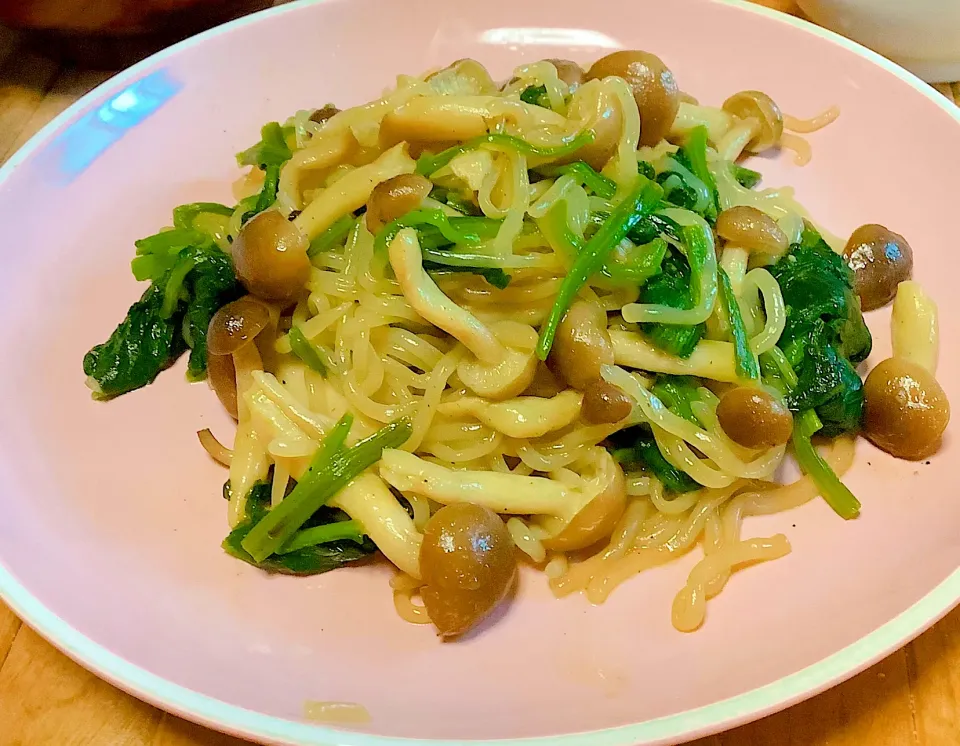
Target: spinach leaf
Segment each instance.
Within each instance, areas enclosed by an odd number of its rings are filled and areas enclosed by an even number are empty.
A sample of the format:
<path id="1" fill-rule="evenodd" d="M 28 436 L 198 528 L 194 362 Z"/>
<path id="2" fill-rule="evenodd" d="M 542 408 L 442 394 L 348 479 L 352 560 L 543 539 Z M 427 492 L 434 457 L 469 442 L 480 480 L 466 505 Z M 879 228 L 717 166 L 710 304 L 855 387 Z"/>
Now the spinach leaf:
<path id="1" fill-rule="evenodd" d="M 164 299 L 165 281 L 171 270 L 168 270 L 161 281 L 152 284 L 130 308 L 125 318 L 105 343 L 94 346 L 83 359 L 83 371 L 97 386 L 94 396 L 101 399 L 111 398 L 144 386 L 152 382 L 161 371 L 173 364 L 186 347 L 179 331 L 181 320 L 175 316 L 166 318 L 161 313 Z"/>
<path id="2" fill-rule="evenodd" d="M 530 104 L 540 106 L 545 108 L 549 108 L 549 100 L 545 85 L 530 86 L 523 90 L 520 96 L 521 101 Z"/>
<path id="3" fill-rule="evenodd" d="M 660 304 L 680 309 L 689 309 L 694 307 L 694 301 L 691 289 L 691 273 L 688 260 L 679 252 L 671 248 L 661 266 L 661 272 L 648 281 L 641 290 L 640 301 L 647 304 Z M 694 325 L 676 325 L 657 323 L 644 323 L 639 325 L 655 346 L 672 355 L 683 358 L 689 357 L 706 332 L 705 323 Z"/>
<path id="4" fill-rule="evenodd" d="M 249 148 L 236 155 L 239 166 L 255 166 L 265 170 L 269 166 L 280 166 L 292 157 L 292 152 L 287 143 L 287 136 L 293 133 L 293 127 L 283 128 L 278 122 L 269 122 L 261 128 L 261 140 Z"/>
<path id="5" fill-rule="evenodd" d="M 193 266 L 185 281 L 187 297 L 181 332 L 186 343 L 191 349 L 188 365 L 188 376 L 192 381 L 205 378 L 207 367 L 207 332 L 213 315 L 224 305 L 240 297 L 244 293 L 236 278 L 230 256 L 216 248 L 191 248 L 186 251 L 183 259 L 193 261 Z"/>
<path id="6" fill-rule="evenodd" d="M 699 400 L 698 383 L 696 378 L 686 376 L 659 375 L 650 390 L 671 412 L 700 427 L 700 422 L 693 413 L 691 403 Z"/>
<path id="7" fill-rule="evenodd" d="M 305 547 L 286 553 L 273 555 L 258 563 L 240 544 L 256 524 L 269 513 L 271 486 L 269 482 L 259 482 L 248 494 L 244 519 L 223 541 L 222 547 L 229 555 L 269 572 L 302 576 L 320 574 L 366 558 L 376 551 L 376 545 L 366 537 L 361 543 L 348 539 Z M 316 512 L 304 526 L 305 529 L 342 521 L 348 518 L 344 512 L 325 506 Z"/>
<path id="8" fill-rule="evenodd" d="M 779 283 L 786 307 L 787 323 L 778 345 L 798 376 L 799 384 L 786 400 L 795 413 L 812 408 L 823 422 L 823 434 L 834 435 L 854 430 L 859 426 L 863 405 L 862 381 L 853 366 L 868 356 L 872 346 L 872 337 L 862 317 L 858 298 L 853 291 L 853 275 L 840 256 L 830 248 L 815 229 L 807 224 L 799 243 L 792 246 L 790 252 L 769 269 Z"/>
<path id="9" fill-rule="evenodd" d="M 173 263 L 130 308 L 125 318 L 106 342 L 96 346 L 88 352 L 83 361 L 84 373 L 96 383 L 95 398 L 111 398 L 150 384 L 161 371 L 172 365 L 187 348 L 192 348 L 187 375 L 193 380 L 203 379 L 206 371 L 206 337 L 210 319 L 221 306 L 239 297 L 241 289 L 236 280 L 230 256 L 215 247 L 191 247 L 184 248 L 175 258 Z"/>
<path id="10" fill-rule="evenodd" d="M 654 437 L 646 426 L 641 425 L 627 428 L 614 434 L 608 439 L 612 446 L 612 456 L 625 468 L 642 466 L 650 470 L 661 482 L 667 491 L 673 493 L 682 493 L 699 489 L 701 485 L 694 481 L 688 474 L 669 463 L 661 453 Z"/>

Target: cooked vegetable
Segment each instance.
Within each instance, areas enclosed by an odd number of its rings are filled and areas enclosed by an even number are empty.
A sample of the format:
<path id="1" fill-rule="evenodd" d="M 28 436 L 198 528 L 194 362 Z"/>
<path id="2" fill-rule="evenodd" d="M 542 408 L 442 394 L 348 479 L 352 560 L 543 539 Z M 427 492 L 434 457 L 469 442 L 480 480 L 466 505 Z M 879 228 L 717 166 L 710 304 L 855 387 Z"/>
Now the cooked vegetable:
<path id="1" fill-rule="evenodd" d="M 517 137 L 503 134 L 487 134 L 472 139 L 462 144 L 446 149 L 435 155 L 422 155 L 417 162 L 417 173 L 425 176 L 429 176 L 450 162 L 454 157 L 473 150 L 485 144 L 490 144 L 513 149 L 524 155 L 555 159 L 570 155 L 593 142 L 597 138 L 592 131 L 586 130 L 579 133 L 563 145 L 554 147 L 542 147 L 533 145 Z"/>
<path id="2" fill-rule="evenodd" d="M 333 366 L 323 350 L 310 343 L 299 328 L 294 326 L 290 329 L 288 336 L 293 353 L 310 368 L 321 375 L 326 377 L 328 370 Z"/>
<path id="3" fill-rule="evenodd" d="M 311 241 L 308 250 L 308 256 L 312 257 L 318 254 L 332 249 L 340 245 L 345 239 L 356 223 L 356 218 L 351 214 L 338 218 L 332 225 Z"/>
<path id="4" fill-rule="evenodd" d="M 591 546 L 611 534 L 624 511 L 627 499 L 625 477 L 620 466 L 610 454 L 600 451 L 603 455 L 596 467 L 596 476 L 588 480 L 584 486 L 588 494 L 596 489 L 596 492 L 583 507 L 558 534 L 543 540 L 543 546 L 549 550 L 567 552 L 580 550 Z"/>
<path id="5" fill-rule="evenodd" d="M 747 448 L 758 449 L 783 445 L 790 440 L 793 429 L 793 417 L 782 401 L 763 389 L 752 387 L 737 387 L 724 393 L 717 406 L 717 418 L 722 429 L 731 440 Z"/>
<path id="6" fill-rule="evenodd" d="M 523 102 L 544 107 L 549 109 L 549 100 L 545 85 L 539 85 L 537 86 L 529 86 L 520 93 L 520 98 Z"/>
<path id="7" fill-rule="evenodd" d="M 474 626 L 500 603 L 513 584 L 517 573 L 516 551 L 508 531 L 500 517 L 488 508 L 468 503 L 459 503 L 443 507 L 432 516 L 425 527 L 420 553 L 420 568 L 425 585 L 420 592 L 431 620 L 442 638 L 451 638 L 462 634 Z"/>
<path id="8" fill-rule="evenodd" d="M 645 304 L 655 304 L 681 309 L 689 309 L 695 306 L 691 286 L 691 273 L 689 263 L 681 253 L 671 249 L 663 261 L 661 273 L 655 276 L 641 288 L 640 301 Z M 694 325 L 675 325 L 656 323 L 642 323 L 641 328 L 655 346 L 667 353 L 684 359 L 689 357 L 706 332 L 705 322 Z"/>
<path id="9" fill-rule="evenodd" d="M 860 502 L 840 480 L 829 464 L 824 461 L 812 443 L 812 436 L 822 429 L 823 424 L 815 411 L 807 409 L 794 416 L 794 427 L 792 442 L 796 459 L 803 472 L 811 477 L 824 499 L 837 514 L 846 519 L 854 518 L 859 514 Z M 800 383 L 795 372 L 779 348 L 775 348 L 761 356 L 764 373 L 764 382 L 786 395 L 798 390 Z"/>
<path id="10" fill-rule="evenodd" d="M 602 57 L 592 65 L 586 75 L 587 80 L 616 76 L 623 78 L 631 88 L 639 110 L 641 122 L 640 146 L 653 146 L 666 136 L 676 117 L 679 107 L 679 90 L 673 75 L 660 58 L 650 53 L 639 50 L 622 50 Z"/>
<path id="11" fill-rule="evenodd" d="M 760 376 L 759 365 L 755 355 L 753 354 L 738 302 L 733 290 L 730 279 L 726 272 L 721 268 L 718 272 L 722 313 L 730 332 L 735 352 L 737 373 L 740 378 L 758 380 Z"/>
<path id="12" fill-rule="evenodd" d="M 719 209 L 719 198 L 714 177 L 707 165 L 707 147 L 708 135 L 706 126 L 700 125 L 690 131 L 678 154 L 681 161 L 688 165 L 689 170 L 707 187 L 710 195 L 710 200 L 703 214 L 706 219 L 712 222 L 716 220 Z"/>
<path id="13" fill-rule="evenodd" d="M 537 351 L 539 359 L 545 359 L 550 351 L 560 322 L 576 295 L 589 278 L 600 270 L 608 256 L 642 218 L 653 210 L 662 195 L 662 190 L 653 183 L 640 176 L 640 182 L 611 213 L 610 217 L 590 240 L 576 258 L 573 265 L 563 280 L 559 293 L 548 318 L 541 331 Z"/>
<path id="14" fill-rule="evenodd" d="M 399 420 L 383 427 L 373 435 L 344 450 L 343 446 L 352 421 L 352 415 L 344 416 L 326 438 L 311 462 L 310 467 L 287 497 L 258 521 L 241 541 L 241 545 L 257 562 L 261 562 L 279 550 L 306 522 L 318 509 L 324 505 L 342 488 L 379 459 L 384 448 L 396 448 L 407 440 L 412 430 L 409 420 Z"/>
<path id="15" fill-rule="evenodd" d="M 799 379 L 799 384 L 787 398 L 788 407 L 795 412 L 814 408 L 823 424 L 823 434 L 834 435 L 855 430 L 859 427 L 863 404 L 862 381 L 853 366 L 866 358 L 872 346 L 872 339 L 860 313 L 859 302 L 853 291 L 853 273 L 812 228 L 807 228 L 801 242 L 769 269 L 781 288 L 787 311 L 786 327 L 778 343 Z"/>
<path id="16" fill-rule="evenodd" d="M 843 256 L 854 275 L 854 287 L 860 298 L 863 311 L 870 311 L 883 306 L 893 300 L 900 282 L 910 279 L 913 266 L 913 252 L 905 238 L 881 225 L 867 224 L 855 229 L 844 248 Z"/>
<path id="17" fill-rule="evenodd" d="M 751 189 L 758 185 L 762 179 L 762 174 L 759 172 L 740 165 L 736 163 L 731 163 L 730 168 L 737 182 L 742 186 L 748 189 Z"/>
<path id="18" fill-rule="evenodd" d="M 755 252 L 777 257 L 784 253 L 789 246 L 787 237 L 774 219 L 755 207 L 743 205 L 733 207 L 721 212 L 717 218 L 716 231 L 719 237 L 736 246 Z"/>
<path id="19" fill-rule="evenodd" d="M 599 173 L 588 164 L 582 161 L 576 161 L 571 163 L 558 166 L 549 166 L 541 168 L 540 172 L 547 176 L 557 176 L 569 174 L 575 177 L 579 183 L 585 186 L 595 194 L 606 199 L 614 197 L 617 188 L 615 182 Z M 650 179 L 655 177 L 651 174 Z"/>
<path id="20" fill-rule="evenodd" d="M 275 122 L 269 122 L 261 128 L 261 140 L 253 146 L 237 154 L 237 162 L 239 166 L 254 166 L 265 170 L 269 166 L 280 166 L 292 157 L 292 152 L 287 142 L 287 137 L 293 135 L 293 127 L 286 128 Z"/>
<path id="21" fill-rule="evenodd" d="M 309 520 L 308 527 L 297 533 L 277 553 L 258 562 L 243 548 L 243 542 L 250 530 L 269 514 L 271 486 L 269 482 L 260 482 L 247 495 L 244 519 L 223 541 L 222 547 L 229 555 L 269 572 L 301 576 L 321 574 L 367 558 L 376 551 L 376 546 L 368 539 L 363 538 L 362 530 L 356 521 L 348 520 L 344 512 L 330 508 L 321 508 Z"/>
<path id="22" fill-rule="evenodd" d="M 544 61 L 549 62 L 556 68 L 559 79 L 568 86 L 580 85 L 584 79 L 584 71 L 578 63 L 569 60 L 558 58 L 549 58 Z"/>
<path id="23" fill-rule="evenodd" d="M 779 144 L 783 133 L 783 115 L 777 104 L 766 94 L 758 91 L 749 90 L 737 93 L 727 99 L 723 104 L 723 109 L 740 119 L 744 120 L 752 118 L 759 122 L 759 130 L 747 144 L 746 149 L 754 153 L 760 153 Z"/>
<path id="24" fill-rule="evenodd" d="M 209 355 L 207 362 L 207 372 L 208 382 L 229 415 L 235 419 L 238 419 L 238 396 L 236 374 L 236 369 L 232 355 Z"/>
<path id="25" fill-rule="evenodd" d="M 698 384 L 695 378 L 683 376 L 659 375 L 650 391 L 673 413 L 694 424 L 701 425 L 692 410 L 691 403 L 699 400 Z"/>
<path id="26" fill-rule="evenodd" d="M 186 349 L 191 348 L 187 374 L 194 380 L 203 378 L 207 368 L 207 332 L 212 316 L 223 304 L 232 300 L 240 294 L 229 257 L 220 250 L 189 247 L 181 252 L 175 264 L 156 280 L 130 308 L 126 317 L 105 343 L 96 346 L 88 352 L 83 361 L 84 372 L 95 385 L 94 395 L 98 398 L 109 398 L 123 394 L 151 383 L 161 371 L 172 365 Z"/>
<path id="27" fill-rule="evenodd" d="M 607 331 L 607 317 L 603 309 L 596 304 L 586 301 L 577 301 L 568 310 L 559 326 L 549 358 L 550 365 L 572 387 L 583 390 L 592 382 L 600 378 L 601 365 L 611 365 L 614 361 L 613 351 Z"/>
<path id="28" fill-rule="evenodd" d="M 387 223 L 419 208 L 422 202 L 430 193 L 433 185 L 429 180 L 419 174 L 402 174 L 381 183 L 375 187 L 368 202 L 365 217 L 368 230 L 375 234 Z"/>
<path id="29" fill-rule="evenodd" d="M 822 497 L 839 516 L 847 520 L 858 517 L 861 505 L 859 501 L 818 453 L 810 438 L 821 429 L 821 421 L 813 410 L 805 410 L 796 417 L 792 442 L 797 461 L 803 471 L 811 477 L 816 484 Z"/>
<path id="30" fill-rule="evenodd" d="M 309 246 L 308 241 L 294 223 L 286 219 L 278 210 L 268 210 L 255 216 L 244 225 L 233 244 L 232 250 L 237 277 L 250 293 L 267 300 L 290 302 L 303 292 L 310 273 L 311 264 L 307 253 Z"/>
<path id="31" fill-rule="evenodd" d="M 208 352 L 212 355 L 224 355 L 231 354 L 252 341 L 271 322 L 270 308 L 253 296 L 245 296 L 221 307 L 212 317 L 208 329 L 207 338 Z"/>
<path id="32" fill-rule="evenodd" d="M 672 493 L 683 493 L 698 489 L 701 487 L 683 471 L 676 468 L 664 458 L 653 436 L 645 426 L 636 426 L 622 430 L 610 437 L 613 448 L 612 455 L 624 468 L 640 466 L 648 468 L 663 485 L 665 490 Z"/>
<path id="33" fill-rule="evenodd" d="M 622 421 L 631 414 L 633 407 L 633 400 L 620 389 L 601 378 L 597 378 L 585 387 L 582 405 L 582 415 L 585 421 L 591 423 L 614 423 Z"/>
<path id="34" fill-rule="evenodd" d="M 446 246 L 457 245 L 475 246 L 486 240 L 495 238 L 502 221 L 473 217 L 449 217 L 437 209 L 418 209 L 391 221 L 376 235 L 375 249 L 384 252 L 400 230 L 410 227 L 417 228 L 421 249 L 434 249 Z"/>
<path id="35" fill-rule="evenodd" d="M 921 366 L 901 358 L 890 358 L 877 365 L 869 374 L 864 385 L 864 408 L 863 425 L 864 435 L 880 448 L 899 458 L 918 460 L 928 457 L 936 451 L 950 418 L 950 408 L 945 392 L 932 374 Z"/>

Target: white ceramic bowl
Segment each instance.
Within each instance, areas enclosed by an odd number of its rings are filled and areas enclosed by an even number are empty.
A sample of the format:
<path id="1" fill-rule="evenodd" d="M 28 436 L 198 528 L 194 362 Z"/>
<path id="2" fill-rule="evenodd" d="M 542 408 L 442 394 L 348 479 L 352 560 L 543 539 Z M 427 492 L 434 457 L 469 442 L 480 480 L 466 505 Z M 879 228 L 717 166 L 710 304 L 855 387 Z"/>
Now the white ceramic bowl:
<path id="1" fill-rule="evenodd" d="M 855 40 L 892 59 L 929 82 L 951 82 L 960 80 L 960 3 L 955 0 L 797 0 L 798 4 L 811 19 L 824 26 Z"/>
<path id="2" fill-rule="evenodd" d="M 852 675 L 917 635 L 956 604 L 960 594 L 960 500 L 955 499 L 956 443 L 948 433 L 942 452 L 927 464 L 899 462 L 863 444 L 847 481 L 864 502 L 862 518 L 844 523 L 819 500 L 790 513 L 747 521 L 746 535 L 788 534 L 794 553 L 737 574 L 710 607 L 705 627 L 693 634 L 680 634 L 670 624 L 670 603 L 696 556 L 644 573 L 594 609 L 579 597 L 555 600 L 539 574 L 523 574 L 519 599 L 462 644 L 439 644 L 431 629 L 402 623 L 392 609 L 388 568 L 377 564 L 307 579 L 271 577 L 226 556 L 218 546 L 226 530 L 221 471 L 199 448 L 193 432 L 206 426 L 228 435 L 232 424 L 206 386 L 185 384 L 180 366 L 148 388 L 106 404 L 91 401 L 79 365 L 85 350 L 103 338 L 142 290 L 129 275 L 134 240 L 169 222 L 172 206 L 196 200 L 229 200 L 235 152 L 255 141 L 262 123 L 329 101 L 351 106 L 377 96 L 399 71 L 413 73 L 463 57 L 482 59 L 499 78 L 521 61 L 560 56 L 587 62 L 618 46 L 650 48 L 671 66 L 684 89 L 710 103 L 741 89 L 765 89 L 790 113 L 807 117 L 835 103 L 843 110 L 838 122 L 810 137 L 815 158 L 801 169 L 786 155 L 760 160 L 767 184 L 792 184 L 815 216 L 839 235 L 864 222 L 881 221 L 910 238 L 916 255 L 916 276 L 940 303 L 943 338 L 960 339 L 956 241 L 943 222 L 956 211 L 953 173 L 960 172 L 960 114 L 927 86 L 879 56 L 809 24 L 751 5 L 703 0 L 607 0 L 589 5 L 568 0 L 452 2 L 448 0 L 328 0 L 267 11 L 197 37 L 140 64 L 98 88 L 48 126 L 0 171 L 0 223 L 4 228 L 4 271 L 0 273 L 0 387 L 5 399 L 0 425 L 0 592 L 14 610 L 55 644 L 103 677 L 164 708 L 231 732 L 276 743 L 358 746 L 492 739 L 520 746 L 603 746 L 671 743 L 728 727 L 794 703 Z M 374 719 L 354 732 L 311 724 L 301 719 L 305 699 L 362 702 Z M 960 402 L 960 354 L 946 345 L 938 374 L 950 397 Z M 873 363 L 890 353 L 887 319 L 880 312 L 869 319 L 876 335 Z M 893 100 L 900 116 L 886 115 Z"/>

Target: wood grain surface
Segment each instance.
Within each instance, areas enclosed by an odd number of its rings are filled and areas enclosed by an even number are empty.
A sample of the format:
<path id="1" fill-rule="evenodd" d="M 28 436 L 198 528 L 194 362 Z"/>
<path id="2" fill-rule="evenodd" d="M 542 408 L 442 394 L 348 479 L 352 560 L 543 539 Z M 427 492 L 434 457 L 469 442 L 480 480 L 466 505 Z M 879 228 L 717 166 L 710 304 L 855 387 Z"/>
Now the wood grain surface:
<path id="1" fill-rule="evenodd" d="M 755 723 L 696 742 L 696 746 L 960 746 L 960 608 L 914 642 L 849 681 L 809 701 Z M 0 746 L 227 746 L 245 743 L 184 721 L 141 702 L 95 677 L 50 646 L 0 602 Z M 43 125 L 82 95 L 109 77 L 111 73 L 65 67 L 26 46 L 21 35 L 0 27 L 0 161 L 5 160 Z M 960 83 L 937 85 L 940 92 L 960 105 Z M 782 10 L 791 10 L 793 0 L 757 0 Z"/>

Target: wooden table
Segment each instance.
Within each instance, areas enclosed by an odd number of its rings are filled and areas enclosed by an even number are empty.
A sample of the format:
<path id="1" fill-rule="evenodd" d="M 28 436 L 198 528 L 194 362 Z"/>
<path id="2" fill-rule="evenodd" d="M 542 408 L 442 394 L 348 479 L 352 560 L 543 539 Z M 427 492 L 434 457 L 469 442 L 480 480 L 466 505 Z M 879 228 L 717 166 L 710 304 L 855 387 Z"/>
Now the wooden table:
<path id="1" fill-rule="evenodd" d="M 960 608 L 914 642 L 853 679 L 809 701 L 758 722 L 697 742 L 696 746 L 950 746 L 960 744 Z M 244 743 L 168 715 L 123 693 L 89 673 L 50 646 L 0 602 L 0 746 L 222 746 Z M 5 160 L 36 131 L 75 100 L 109 77 L 110 73 L 63 68 L 41 54 L 23 48 L 19 34 L 0 28 L 0 161 Z M 937 86 L 941 92 L 960 104 L 960 84 Z M 766 5 L 789 10 L 793 0 L 760 0 Z"/>

